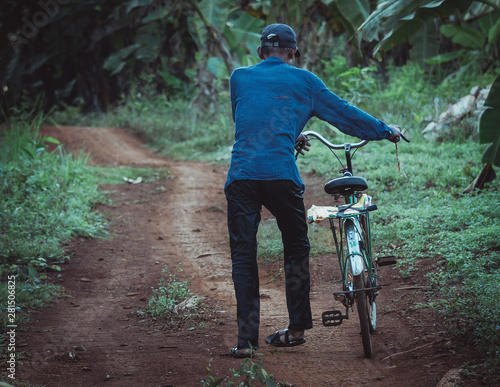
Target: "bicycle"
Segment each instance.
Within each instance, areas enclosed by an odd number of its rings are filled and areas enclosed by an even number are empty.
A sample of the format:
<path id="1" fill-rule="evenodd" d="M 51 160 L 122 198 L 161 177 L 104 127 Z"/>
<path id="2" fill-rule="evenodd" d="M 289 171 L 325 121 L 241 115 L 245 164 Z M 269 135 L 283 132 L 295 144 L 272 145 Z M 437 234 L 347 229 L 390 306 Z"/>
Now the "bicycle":
<path id="1" fill-rule="evenodd" d="M 343 168 L 339 171 L 344 176 L 329 181 L 325 184 L 324 189 L 326 193 L 333 196 L 336 201 L 342 196 L 345 201 L 345 205 L 330 206 L 313 206 L 308 210 L 307 219 L 309 223 L 317 223 L 328 218 L 333 236 L 338 257 L 342 279 L 334 282 L 342 282 L 342 291 L 333 293 L 334 299 L 341 302 L 346 308 L 345 315 L 339 310 L 329 310 L 322 313 L 322 323 L 326 326 L 336 326 L 341 325 L 343 321 L 349 318 L 349 310 L 356 303 L 359 317 L 364 354 L 366 358 L 370 358 L 373 353 L 371 338 L 371 334 L 375 332 L 377 324 L 377 306 L 376 299 L 382 287 L 378 283 L 379 278 L 378 267 L 396 263 L 394 256 L 373 258 L 372 251 L 370 219 L 370 213 L 378 208 L 372 202 L 372 198 L 363 192 L 369 187 L 364 177 L 353 176 L 352 157 L 357 150 L 367 144 L 366 140 L 354 144 L 348 143 L 337 145 L 332 143 L 319 134 L 313 131 L 306 131 L 302 133 L 311 140 L 316 139 L 328 147 L 337 158 Z M 344 166 L 334 150 L 345 150 L 346 167 Z M 301 152 L 301 148 L 298 144 L 296 158 Z M 403 134 L 403 140 L 410 142 Z"/>

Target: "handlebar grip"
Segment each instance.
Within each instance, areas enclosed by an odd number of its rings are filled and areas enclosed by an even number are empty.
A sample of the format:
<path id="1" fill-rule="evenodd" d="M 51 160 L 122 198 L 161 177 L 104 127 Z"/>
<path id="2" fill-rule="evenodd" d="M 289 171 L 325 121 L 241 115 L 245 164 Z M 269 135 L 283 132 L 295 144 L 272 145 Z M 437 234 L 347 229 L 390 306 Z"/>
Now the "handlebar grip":
<path id="1" fill-rule="evenodd" d="M 305 141 L 298 141 L 295 145 L 295 149 L 296 151 L 295 155 L 295 159 L 297 160 L 299 155 L 304 148 L 306 144 Z"/>
<path id="2" fill-rule="evenodd" d="M 408 143 L 410 143 L 410 140 L 405 137 L 403 133 L 400 133 L 403 140 L 404 140 Z"/>

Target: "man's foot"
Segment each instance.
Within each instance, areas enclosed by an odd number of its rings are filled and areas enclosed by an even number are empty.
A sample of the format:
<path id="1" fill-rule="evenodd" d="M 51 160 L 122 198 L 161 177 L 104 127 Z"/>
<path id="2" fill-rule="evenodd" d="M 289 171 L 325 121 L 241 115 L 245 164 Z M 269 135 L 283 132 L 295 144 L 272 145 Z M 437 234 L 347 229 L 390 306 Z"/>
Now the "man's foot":
<path id="1" fill-rule="evenodd" d="M 238 349 L 236 345 L 235 347 L 232 347 L 229 353 L 230 356 L 236 358 L 249 358 L 254 356 L 255 352 L 256 351 L 250 348 L 246 348 Z"/>
<path id="2" fill-rule="evenodd" d="M 283 329 L 275 332 L 275 333 L 268 336 L 265 341 L 269 345 L 276 347 L 291 347 L 303 344 L 305 343 L 304 332 L 302 331 L 292 331 L 287 329 Z"/>

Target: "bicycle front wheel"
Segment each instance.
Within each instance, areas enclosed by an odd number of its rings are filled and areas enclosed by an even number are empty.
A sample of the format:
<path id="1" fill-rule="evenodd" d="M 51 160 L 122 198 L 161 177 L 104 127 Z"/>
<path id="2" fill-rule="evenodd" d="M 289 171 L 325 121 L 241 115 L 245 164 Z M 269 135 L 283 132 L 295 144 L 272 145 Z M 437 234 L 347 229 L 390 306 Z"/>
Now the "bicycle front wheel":
<path id="1" fill-rule="evenodd" d="M 364 290 L 370 282 L 368 278 L 365 280 L 367 273 L 364 258 L 366 254 L 360 235 L 353 221 L 348 221 L 345 225 L 345 229 L 347 252 L 349 259 L 355 293 L 355 297 L 360 323 L 364 354 L 366 358 L 370 358 L 372 355 L 371 332 L 375 331 L 376 323 L 376 304 L 369 299 L 369 292 Z"/>
<path id="2" fill-rule="evenodd" d="M 375 316 L 375 322 L 376 320 L 376 308 L 374 316 L 373 313 L 370 313 L 368 296 L 366 291 L 364 291 L 365 287 L 365 283 L 363 274 L 354 277 L 354 289 L 359 291 L 355 292 L 356 298 L 357 308 L 359 317 L 362 339 L 364 354 L 366 358 L 371 358 L 373 353 L 372 348 L 371 337 L 371 333 L 374 329 L 371 317 Z"/>
<path id="3" fill-rule="evenodd" d="M 367 303 L 369 318 L 370 332 L 373 333 L 376 331 L 377 321 L 377 313 L 376 294 L 372 292 L 367 294 Z M 377 287 L 377 267 L 376 262 L 372 262 L 372 274 L 371 279 L 367 270 L 364 274 L 364 283 L 367 288 L 373 287 Z M 367 215 L 360 215 L 360 223 L 366 238 L 367 243 L 371 243 L 369 239 L 367 223 Z M 369 253 L 366 248 L 364 244 L 360 244 L 361 249 L 366 256 L 369 256 Z"/>

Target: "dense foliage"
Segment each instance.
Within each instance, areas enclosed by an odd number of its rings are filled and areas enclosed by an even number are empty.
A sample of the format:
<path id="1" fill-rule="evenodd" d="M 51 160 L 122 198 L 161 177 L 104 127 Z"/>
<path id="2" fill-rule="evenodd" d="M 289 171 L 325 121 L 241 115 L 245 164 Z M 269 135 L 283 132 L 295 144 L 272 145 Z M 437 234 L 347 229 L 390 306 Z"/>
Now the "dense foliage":
<path id="1" fill-rule="evenodd" d="M 5 0 L 0 5 L 0 36 L 4 39 L 0 49 L 0 84 L 4 98 L 1 103 L 7 112 L 6 106 L 15 106 L 23 96 L 45 95 L 45 106 L 81 106 L 86 111 L 104 111 L 131 95 L 133 81 L 143 95 L 153 91 L 167 94 L 170 100 L 189 93 L 201 107 L 217 93 L 216 82 L 226 78 L 234 67 L 256 62 L 255 49 L 259 43 L 260 32 L 265 25 L 275 22 L 285 22 L 297 29 L 299 45 L 303 54 L 300 65 L 316 71 L 322 69 L 322 61 L 330 59 L 332 46 L 339 36 L 346 36 L 348 41 L 343 50 L 350 66 L 371 64 L 383 71 L 386 64 L 404 64 L 409 59 L 424 64 L 427 60 L 429 70 L 448 71 L 461 67 L 462 71 L 485 70 L 498 65 L 500 50 L 500 0 L 442 0 L 361 0 L 354 2 L 350 0 L 322 1 L 314 0 L 257 0 L 230 2 L 226 0 L 176 1 L 154 0 L 95 0 L 82 2 L 77 0 L 44 0 L 36 2 Z"/>

